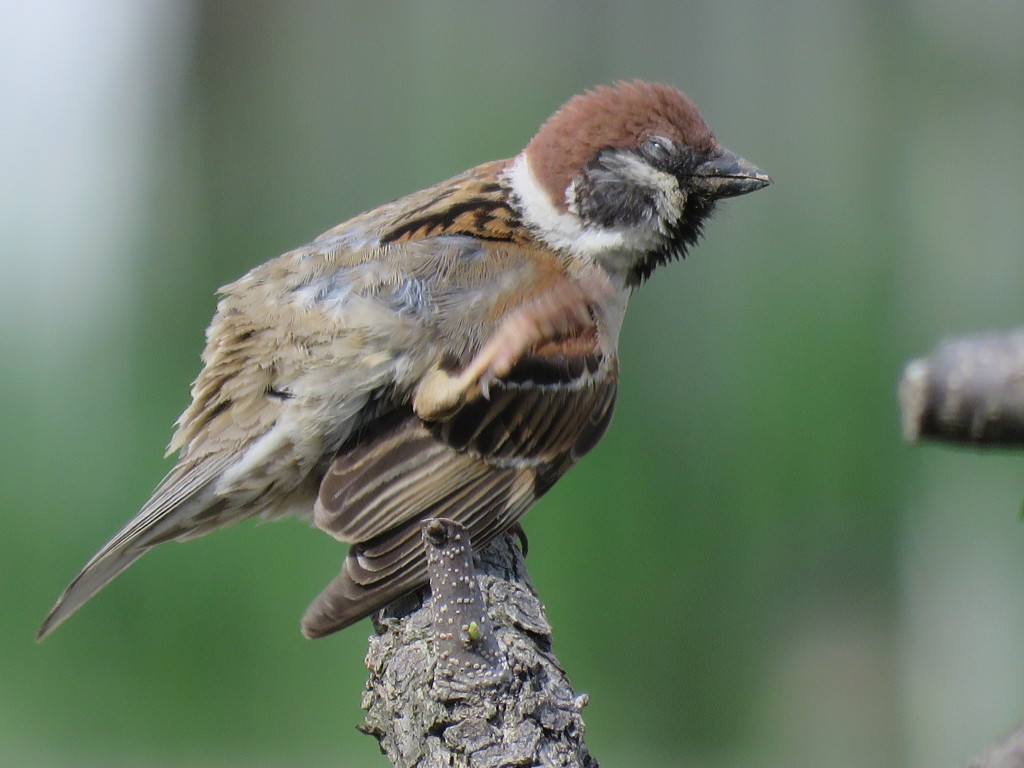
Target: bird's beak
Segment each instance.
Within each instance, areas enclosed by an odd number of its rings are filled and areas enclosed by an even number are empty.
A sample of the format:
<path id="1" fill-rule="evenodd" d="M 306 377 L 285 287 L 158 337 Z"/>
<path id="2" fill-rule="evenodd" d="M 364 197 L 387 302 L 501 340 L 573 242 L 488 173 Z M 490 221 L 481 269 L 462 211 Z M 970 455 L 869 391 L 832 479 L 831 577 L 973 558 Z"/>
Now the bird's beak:
<path id="1" fill-rule="evenodd" d="M 741 157 L 723 148 L 718 155 L 698 166 L 692 179 L 694 183 L 715 198 L 723 198 L 741 195 L 758 190 L 772 183 L 771 178 L 758 167 Z"/>

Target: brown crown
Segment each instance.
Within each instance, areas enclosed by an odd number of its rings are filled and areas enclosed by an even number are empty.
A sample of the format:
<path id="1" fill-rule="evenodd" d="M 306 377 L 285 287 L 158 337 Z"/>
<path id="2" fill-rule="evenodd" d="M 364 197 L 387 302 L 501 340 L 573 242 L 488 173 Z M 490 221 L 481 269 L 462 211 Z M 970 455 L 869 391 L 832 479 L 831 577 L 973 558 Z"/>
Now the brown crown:
<path id="1" fill-rule="evenodd" d="M 558 208 L 565 210 L 565 188 L 600 150 L 610 147 L 637 147 L 650 136 L 657 135 L 698 150 L 711 150 L 717 142 L 690 99 L 674 88 L 663 84 L 635 81 L 618 81 L 614 87 L 602 86 L 573 97 L 548 119 L 527 146 L 526 151 L 533 174 Z"/>

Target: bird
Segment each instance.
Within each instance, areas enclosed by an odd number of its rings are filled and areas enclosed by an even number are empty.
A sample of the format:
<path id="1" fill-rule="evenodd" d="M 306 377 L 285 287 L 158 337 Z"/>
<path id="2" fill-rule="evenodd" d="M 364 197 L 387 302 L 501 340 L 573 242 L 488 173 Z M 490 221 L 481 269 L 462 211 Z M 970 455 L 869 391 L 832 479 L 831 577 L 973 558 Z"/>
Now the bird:
<path id="1" fill-rule="evenodd" d="M 618 385 L 618 337 L 629 297 L 657 268 L 683 257 L 699 239 L 719 200 L 762 189 L 772 181 L 760 168 L 720 145 L 691 100 L 670 85 L 633 79 L 595 87 L 565 101 L 515 157 L 489 162 L 356 216 L 222 287 L 196 379 L 167 451 L 177 462 L 138 513 L 91 558 L 60 596 L 37 632 L 41 640 L 143 554 L 162 542 L 191 539 L 242 520 L 298 514 L 348 547 L 339 573 L 305 611 L 300 630 L 310 639 L 340 630 L 428 583 L 419 526 L 427 518 L 446 517 L 464 525 L 475 548 L 516 527 L 527 510 L 603 437 L 612 416 Z"/>

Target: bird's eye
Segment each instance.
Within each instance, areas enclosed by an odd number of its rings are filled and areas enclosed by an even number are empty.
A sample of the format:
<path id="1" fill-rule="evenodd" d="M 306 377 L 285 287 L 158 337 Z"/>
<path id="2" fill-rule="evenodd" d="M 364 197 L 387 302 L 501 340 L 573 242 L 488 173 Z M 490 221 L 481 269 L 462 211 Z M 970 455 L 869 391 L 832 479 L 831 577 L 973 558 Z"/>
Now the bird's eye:
<path id="1" fill-rule="evenodd" d="M 670 153 L 672 145 L 668 139 L 655 135 L 647 137 L 643 145 L 643 151 L 649 156 L 656 159 L 662 159 L 667 157 Z"/>

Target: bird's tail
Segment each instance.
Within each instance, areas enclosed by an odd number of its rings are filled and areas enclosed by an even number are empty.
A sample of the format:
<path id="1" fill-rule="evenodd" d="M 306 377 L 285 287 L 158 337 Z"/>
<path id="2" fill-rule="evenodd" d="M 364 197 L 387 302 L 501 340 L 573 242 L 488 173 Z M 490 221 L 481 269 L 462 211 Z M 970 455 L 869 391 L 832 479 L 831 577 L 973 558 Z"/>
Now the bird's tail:
<path id="1" fill-rule="evenodd" d="M 130 541 L 123 541 L 119 543 L 120 533 L 93 557 L 65 589 L 52 608 L 39 628 L 36 637 L 37 642 L 42 640 L 75 612 L 97 592 L 147 551 L 153 545 Z"/>
<path id="2" fill-rule="evenodd" d="M 92 557 L 62 593 L 39 628 L 36 639 L 41 641 L 82 606 L 102 588 L 156 544 L 173 539 L 193 538 L 234 520 L 225 521 L 220 515 L 227 500 L 213 497 L 209 478 L 193 473 L 192 467 L 179 465 L 164 480 L 142 510 Z"/>

